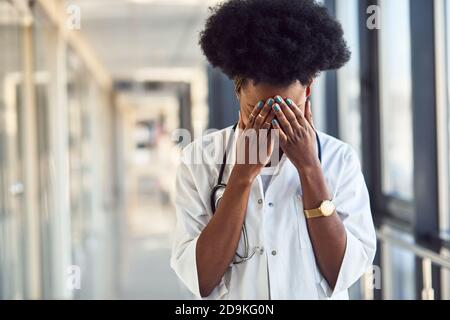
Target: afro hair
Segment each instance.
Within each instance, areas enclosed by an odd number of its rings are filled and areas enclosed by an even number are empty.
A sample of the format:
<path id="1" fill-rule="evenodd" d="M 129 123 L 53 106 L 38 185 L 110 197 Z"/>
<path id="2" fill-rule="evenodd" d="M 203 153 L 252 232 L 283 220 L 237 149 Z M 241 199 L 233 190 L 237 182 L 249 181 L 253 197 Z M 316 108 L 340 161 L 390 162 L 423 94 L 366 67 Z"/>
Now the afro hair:
<path id="1" fill-rule="evenodd" d="M 213 67 L 219 68 L 231 79 L 243 78 L 274 85 L 287 86 L 298 79 L 305 86 L 322 71 L 341 68 L 350 58 L 350 52 L 344 39 L 341 25 L 329 14 L 327 9 L 313 0 L 230 0 L 210 8 L 211 14 L 207 20 L 204 29 L 200 34 L 199 43 L 204 54 Z"/>

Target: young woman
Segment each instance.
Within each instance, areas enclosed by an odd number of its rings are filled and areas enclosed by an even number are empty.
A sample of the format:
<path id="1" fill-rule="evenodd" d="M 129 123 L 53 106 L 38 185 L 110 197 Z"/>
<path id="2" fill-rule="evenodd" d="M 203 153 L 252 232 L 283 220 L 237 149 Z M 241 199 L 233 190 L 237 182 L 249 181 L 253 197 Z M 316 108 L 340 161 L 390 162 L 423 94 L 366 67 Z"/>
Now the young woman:
<path id="1" fill-rule="evenodd" d="M 348 299 L 347 289 L 359 279 L 372 263 L 376 249 L 376 238 L 372 221 L 369 197 L 357 155 L 347 144 L 314 129 L 310 100 L 313 80 L 320 71 L 341 68 L 350 58 L 340 24 L 329 15 L 324 7 L 311 0 L 230 0 L 214 8 L 200 36 L 200 45 L 209 62 L 235 80 L 237 93 L 240 103 L 240 119 L 238 125 L 201 138 L 184 149 L 177 177 L 176 207 L 178 220 L 171 262 L 171 266 L 186 286 L 197 298 L 224 299 Z M 219 146 L 224 152 L 211 151 L 211 146 Z M 254 140 L 248 132 L 256 132 Z M 258 161 L 250 161 L 255 154 Z"/>

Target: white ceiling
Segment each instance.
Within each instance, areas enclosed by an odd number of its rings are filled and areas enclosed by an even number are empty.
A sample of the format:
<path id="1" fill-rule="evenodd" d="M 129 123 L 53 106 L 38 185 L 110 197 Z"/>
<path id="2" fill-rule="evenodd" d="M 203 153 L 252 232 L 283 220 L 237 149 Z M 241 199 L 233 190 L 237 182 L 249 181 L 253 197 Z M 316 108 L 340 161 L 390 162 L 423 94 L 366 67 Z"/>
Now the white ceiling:
<path id="1" fill-rule="evenodd" d="M 115 79 L 129 78 L 143 70 L 151 68 L 187 68 L 201 65 L 205 62 L 198 45 L 198 33 L 202 30 L 204 22 L 208 14 L 208 6 L 215 4 L 218 0 L 73 0 L 66 1 L 66 5 L 73 4 L 78 5 L 81 10 L 81 31 L 87 39 L 99 58 Z"/>

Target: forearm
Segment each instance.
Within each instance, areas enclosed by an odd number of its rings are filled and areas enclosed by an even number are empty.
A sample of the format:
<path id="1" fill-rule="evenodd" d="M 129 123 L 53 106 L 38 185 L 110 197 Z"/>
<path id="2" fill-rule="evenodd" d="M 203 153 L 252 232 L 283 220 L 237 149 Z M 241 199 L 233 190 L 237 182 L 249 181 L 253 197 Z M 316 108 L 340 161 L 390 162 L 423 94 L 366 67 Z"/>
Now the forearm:
<path id="1" fill-rule="evenodd" d="M 209 296 L 212 291 L 218 284 L 232 262 L 241 236 L 242 227 L 244 223 L 248 200 L 253 179 L 247 178 L 237 170 L 233 170 L 219 206 L 213 217 L 198 239 L 196 251 L 197 267 L 199 282 L 200 292 L 203 297 Z"/>
<path id="2" fill-rule="evenodd" d="M 317 262 L 322 274 L 333 289 L 337 280 L 345 252 L 346 242 L 346 235 L 344 226 L 336 211 L 332 216 L 307 220 L 308 229 Z M 331 200 L 329 192 L 323 172 L 320 166 L 300 170 L 300 176 L 303 192 L 303 201 L 304 209 L 307 210 L 318 208 L 324 200 Z"/>

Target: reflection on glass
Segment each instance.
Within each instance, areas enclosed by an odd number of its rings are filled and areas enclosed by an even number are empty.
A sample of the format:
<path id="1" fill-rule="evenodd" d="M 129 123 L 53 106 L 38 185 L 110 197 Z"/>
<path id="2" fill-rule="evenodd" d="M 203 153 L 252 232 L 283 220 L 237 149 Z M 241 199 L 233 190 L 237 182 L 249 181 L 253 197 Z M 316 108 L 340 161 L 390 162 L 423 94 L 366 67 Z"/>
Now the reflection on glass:
<path id="1" fill-rule="evenodd" d="M 387 250 L 390 250 L 389 254 L 391 258 L 391 264 L 389 267 L 388 272 L 392 272 L 391 281 L 391 290 L 390 295 L 386 297 L 386 299 L 405 300 L 414 300 L 416 295 L 415 294 L 415 258 L 414 254 L 396 247 L 391 247 Z"/>
<path id="2" fill-rule="evenodd" d="M 398 0 L 394 1 L 380 0 L 382 16 L 382 27 L 380 31 L 380 47 L 381 113 L 382 169 L 382 182 L 383 192 L 387 195 L 408 201 L 413 200 L 413 146 L 412 139 L 413 133 L 412 129 L 411 82 L 411 56 L 409 0 Z"/>
<path id="3" fill-rule="evenodd" d="M 9 2 L 0 1 L 0 46 L 1 50 L 0 59 L 0 299 L 20 299 L 25 298 L 25 280 L 23 276 L 26 266 L 24 245 L 25 227 L 23 207 L 24 201 L 23 194 L 24 188 L 22 178 L 22 155 L 20 150 L 21 126 L 20 118 L 22 114 L 21 97 L 23 78 L 21 61 L 22 57 L 21 45 L 22 41 L 20 19 L 18 12 Z"/>
<path id="4" fill-rule="evenodd" d="M 338 71 L 339 126 L 341 139 L 351 145 L 358 153 L 361 159 L 362 152 L 361 149 L 361 124 L 360 101 L 361 88 L 360 87 L 360 81 L 359 28 L 359 15 L 358 10 L 359 4 L 359 0 L 339 0 L 337 3 L 337 16 L 342 25 L 347 43 L 352 53 L 352 57 L 348 64 Z"/>
<path id="5" fill-rule="evenodd" d="M 414 300 L 416 297 L 416 280 L 415 263 L 416 259 L 413 252 L 385 243 L 381 246 L 382 262 L 382 285 L 383 299 L 390 300 Z M 397 231 L 389 227 L 384 227 L 384 232 L 407 241 L 413 241 L 413 237 L 409 234 Z"/>
<path id="6" fill-rule="evenodd" d="M 347 44 L 352 54 L 351 60 L 341 69 L 337 72 L 338 82 L 338 101 L 339 123 L 339 134 L 341 139 L 352 146 L 358 153 L 361 160 L 362 155 L 361 136 L 360 87 L 360 79 L 359 30 L 359 24 L 358 26 L 359 16 L 358 10 L 359 4 L 359 0 L 338 0 L 336 4 L 337 17 L 342 26 Z M 361 280 L 358 280 L 349 290 L 349 296 L 351 300 L 363 300 Z"/>
<path id="7" fill-rule="evenodd" d="M 91 150 L 89 150 L 90 140 L 90 125 L 86 122 L 90 119 L 87 114 L 88 107 L 87 102 L 87 98 L 89 97 L 88 86 L 90 80 L 86 68 L 80 59 L 73 50 L 69 47 L 67 53 L 67 69 L 68 73 L 67 92 L 69 119 L 69 142 L 70 186 L 70 205 L 72 237 L 72 258 L 74 263 L 84 269 L 88 260 L 86 246 L 87 245 L 88 225 L 92 218 L 92 169 L 90 161 Z M 85 273 L 84 280 L 82 277 L 82 286 L 89 283 L 86 278 L 91 273 Z M 85 294 L 89 291 L 82 291 Z"/>
<path id="8" fill-rule="evenodd" d="M 38 172 L 39 194 L 40 241 L 41 241 L 40 249 L 42 277 L 41 284 L 43 298 L 47 299 L 51 298 L 53 272 L 55 268 L 52 264 L 52 261 L 61 258 L 53 250 L 51 244 L 56 229 L 53 224 L 55 216 L 53 187 L 55 174 L 54 167 L 52 159 L 53 157 L 51 145 L 51 110 L 50 102 L 52 98 L 51 84 L 55 77 L 50 76 L 51 65 L 53 61 L 50 57 L 55 54 L 53 52 L 54 47 L 53 42 L 55 38 L 56 29 L 46 18 L 45 14 L 40 6 L 35 6 L 33 11 L 34 15 L 33 32 L 33 46 L 35 94 L 37 129 Z"/>

